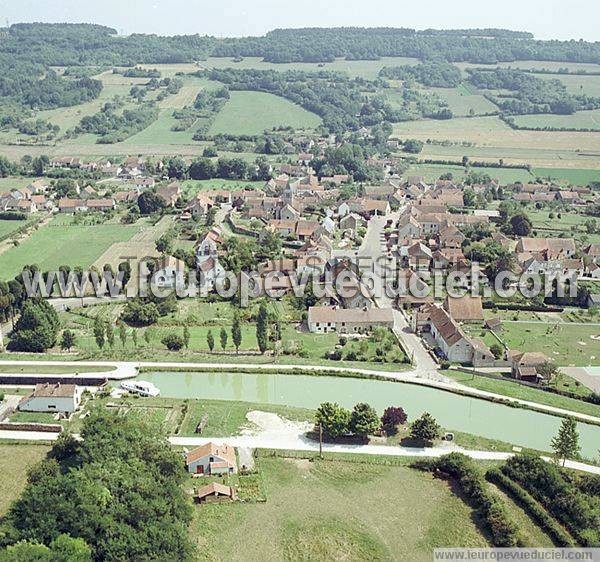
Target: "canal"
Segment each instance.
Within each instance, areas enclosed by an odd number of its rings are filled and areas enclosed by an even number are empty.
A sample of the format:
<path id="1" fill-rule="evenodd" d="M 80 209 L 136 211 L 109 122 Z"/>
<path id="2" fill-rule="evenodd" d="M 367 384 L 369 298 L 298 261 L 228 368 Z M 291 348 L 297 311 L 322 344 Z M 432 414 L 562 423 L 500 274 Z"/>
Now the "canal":
<path id="1" fill-rule="evenodd" d="M 441 425 L 450 430 L 465 432 L 540 450 L 550 450 L 550 442 L 559 429 L 561 418 L 528 410 L 506 406 L 479 399 L 459 395 L 429 387 L 393 382 L 356 378 L 260 373 L 153 372 L 141 374 L 138 378 L 152 382 L 160 388 L 162 397 L 227 400 L 283 405 L 316 409 L 324 401 L 336 402 L 348 408 L 359 402 L 366 402 L 374 406 L 380 415 L 387 406 L 402 406 L 412 421 L 426 410 L 433 415 Z M 600 426 L 579 423 L 581 454 L 587 458 L 596 458 L 600 445 Z"/>

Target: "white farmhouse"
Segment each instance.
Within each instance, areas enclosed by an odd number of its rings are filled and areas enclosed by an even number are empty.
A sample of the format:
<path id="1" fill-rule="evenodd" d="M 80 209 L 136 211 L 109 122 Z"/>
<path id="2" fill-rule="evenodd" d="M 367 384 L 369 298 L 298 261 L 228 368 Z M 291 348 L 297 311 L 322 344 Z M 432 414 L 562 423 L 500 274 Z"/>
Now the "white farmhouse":
<path id="1" fill-rule="evenodd" d="M 32 393 L 24 397 L 18 405 L 18 410 L 22 411 L 39 412 L 54 412 L 70 414 L 77 410 L 80 404 L 83 388 L 72 384 L 50 383 L 38 384 Z"/>
<path id="2" fill-rule="evenodd" d="M 230 474 L 236 472 L 237 465 L 235 451 L 232 446 L 225 444 L 218 445 L 214 443 L 210 442 L 191 451 L 186 454 L 186 466 L 189 473 L 207 475 Z"/>

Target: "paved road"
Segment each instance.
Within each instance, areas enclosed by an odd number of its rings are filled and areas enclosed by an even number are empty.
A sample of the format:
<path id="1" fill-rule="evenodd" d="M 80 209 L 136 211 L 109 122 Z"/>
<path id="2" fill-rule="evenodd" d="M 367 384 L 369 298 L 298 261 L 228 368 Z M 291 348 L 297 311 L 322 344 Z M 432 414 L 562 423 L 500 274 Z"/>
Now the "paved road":
<path id="1" fill-rule="evenodd" d="M 17 374 L 22 367 L 40 365 L 55 365 L 59 364 L 74 367 L 79 374 L 83 374 L 86 366 L 107 367 L 107 378 L 114 380 L 121 380 L 136 376 L 139 368 L 149 368 L 159 370 L 179 369 L 226 370 L 236 371 L 240 369 L 262 371 L 271 371 L 283 373 L 299 369 L 307 371 L 329 372 L 334 375 L 340 372 L 379 377 L 391 380 L 452 391 L 459 391 L 463 394 L 477 398 L 489 398 L 511 402 L 539 410 L 554 415 L 570 416 L 580 421 L 600 423 L 599 417 L 589 415 L 530 401 L 509 397 L 461 385 L 453 380 L 448 381 L 440 380 L 418 369 L 403 371 L 384 371 L 369 369 L 297 364 L 287 365 L 277 364 L 225 363 L 179 362 L 153 362 L 85 361 L 14 361 L 0 360 L 0 365 L 14 365 Z"/>
<path id="2" fill-rule="evenodd" d="M 377 455 L 400 457 L 426 457 L 433 458 L 441 456 L 453 450 L 458 450 L 465 455 L 478 460 L 506 460 L 513 454 L 493 451 L 476 451 L 445 447 L 419 448 L 411 448 L 380 445 L 357 445 L 323 444 L 323 452 Z M 224 438 L 209 438 L 172 436 L 168 439 L 173 445 L 182 446 L 200 446 L 209 442 L 221 443 L 225 441 L 235 447 L 261 448 L 310 452 L 318 452 L 318 443 L 298 440 L 275 441 L 257 436 L 236 436 Z M 0 430 L 0 439 L 39 441 L 54 441 L 59 435 L 55 433 L 12 431 Z M 566 461 L 566 467 L 594 474 L 600 474 L 600 467 L 572 461 Z M 552 462 L 550 457 L 542 457 L 545 461 Z"/>
<path id="3" fill-rule="evenodd" d="M 386 223 L 389 219 L 396 221 L 401 211 L 380 217 L 374 217 L 369 221 L 366 234 L 357 256 L 364 258 L 369 258 L 373 260 L 371 271 L 375 277 L 375 281 L 379 283 L 377 287 L 376 305 L 380 307 L 393 307 L 394 300 L 383 286 L 384 272 L 391 267 L 395 267 L 395 263 L 386 260 L 387 250 L 385 246 L 384 231 Z M 405 316 L 401 311 L 394 310 L 395 326 L 394 332 L 401 339 L 412 358 L 416 373 L 420 376 L 450 383 L 450 379 L 439 374 L 437 364 L 430 355 L 419 337 L 412 331 Z"/>

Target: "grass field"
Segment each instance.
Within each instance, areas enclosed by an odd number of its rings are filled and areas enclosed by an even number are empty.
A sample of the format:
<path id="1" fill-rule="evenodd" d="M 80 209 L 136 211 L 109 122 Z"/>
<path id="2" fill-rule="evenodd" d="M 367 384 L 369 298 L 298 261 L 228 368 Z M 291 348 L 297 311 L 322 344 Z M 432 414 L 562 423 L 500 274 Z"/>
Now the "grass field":
<path id="1" fill-rule="evenodd" d="M 221 190 L 229 190 L 233 191 L 245 189 L 252 189 L 261 188 L 264 186 L 264 182 L 260 182 L 233 180 L 215 179 L 209 180 L 187 180 L 182 183 L 182 189 L 186 197 L 191 197 L 200 191 Z"/>
<path id="2" fill-rule="evenodd" d="M 524 542 L 523 546 L 532 547 L 553 548 L 555 546 L 552 540 L 532 519 L 528 512 L 527 512 L 502 490 L 495 485 L 488 482 L 487 484 L 489 488 L 500 500 L 505 506 L 509 514 L 521 530 L 520 536 Z"/>
<path id="3" fill-rule="evenodd" d="M 600 169 L 587 169 L 549 168 L 535 168 L 531 171 L 535 176 L 539 176 L 543 178 L 549 178 L 553 180 L 560 181 L 577 185 L 586 185 L 593 181 L 600 181 Z"/>
<path id="4" fill-rule="evenodd" d="M 171 130 L 178 122 L 172 115 L 174 110 L 192 105 L 199 91 L 203 89 L 214 89 L 221 85 L 217 82 L 210 81 L 191 76 L 181 77 L 184 83 L 179 93 L 168 97 L 159 103 L 160 111 L 158 119 L 144 130 L 130 137 L 120 144 L 125 146 L 132 145 L 154 145 L 158 148 L 165 145 L 198 144 L 192 138 L 198 127 L 198 123 L 193 125 L 187 131 L 175 131 Z"/>
<path id="5" fill-rule="evenodd" d="M 466 169 L 462 166 L 435 164 L 416 164 L 411 166 L 403 175 L 404 178 L 411 176 L 423 176 L 426 181 L 433 181 L 439 178 L 441 175 L 449 172 L 453 174 L 453 179 L 458 180 L 464 179 L 467 174 Z M 501 184 L 513 183 L 518 181 L 525 182 L 531 181 L 533 178 L 527 170 L 523 169 L 497 168 L 471 168 L 471 171 L 476 173 L 487 174 L 493 179 L 498 179 Z"/>
<path id="6" fill-rule="evenodd" d="M 459 117 L 471 115 L 471 110 L 474 115 L 479 115 L 499 111 L 496 106 L 482 95 L 473 93 L 462 84 L 456 88 L 433 88 L 426 90 L 436 94 L 446 102 L 454 115 Z"/>
<path id="7" fill-rule="evenodd" d="M 488 543 L 474 524 L 470 509 L 452 493 L 447 483 L 404 466 L 384 466 L 327 460 L 311 462 L 303 459 L 260 458 L 258 462 L 267 493 L 267 503 L 204 505 L 196 508 L 191 532 L 198 545 L 201 558 L 208 560 L 343 560 L 348 562 L 366 560 L 430 560 L 433 548 L 450 545 L 455 546 L 485 547 Z"/>
<path id="8" fill-rule="evenodd" d="M 0 220 L 0 240 L 21 228 L 31 223 L 31 221 L 25 220 Z"/>
<path id="9" fill-rule="evenodd" d="M 286 126 L 291 126 L 297 129 L 313 129 L 321 123 L 321 119 L 316 115 L 285 99 L 268 93 L 249 91 L 233 91 L 230 99 L 216 117 L 208 132 L 212 135 L 221 134 L 252 135 L 259 134 L 266 130 L 270 130 L 275 127 Z"/>
<path id="10" fill-rule="evenodd" d="M 3 476 L 0 479 L 0 517 L 6 512 L 13 501 L 18 498 L 25 486 L 27 477 L 27 473 L 30 468 L 45 457 L 51 447 L 40 444 L 16 444 L 4 442 L 0 444 L 0 472 Z"/>
<path id="11" fill-rule="evenodd" d="M 504 322 L 501 336 L 505 341 L 510 349 L 516 349 L 520 351 L 539 351 L 545 353 L 549 359 L 562 366 L 573 365 L 578 366 L 586 366 L 592 364 L 597 364 L 600 357 L 600 327 L 583 325 L 516 322 Z"/>
<path id="12" fill-rule="evenodd" d="M 63 217 L 55 217 L 50 223 L 36 230 L 18 246 L 11 248 L 0 256 L 0 278 L 4 280 L 10 279 L 20 272 L 25 265 L 38 264 L 43 272 L 56 269 L 61 265 L 88 267 L 93 264 L 100 255 L 115 242 L 124 242 L 129 240 L 140 230 L 140 225 L 117 225 L 113 224 L 93 226 L 58 226 Z"/>
<path id="13" fill-rule="evenodd" d="M 554 74 L 550 75 L 546 74 L 538 74 L 536 77 L 549 80 L 556 79 L 560 80 L 566 87 L 568 92 L 575 95 L 586 95 L 595 97 L 600 96 L 600 76 L 564 75 L 566 74 Z M 600 71 L 600 66 L 598 66 L 596 72 Z"/>
<path id="14" fill-rule="evenodd" d="M 71 374 L 84 372 L 88 373 L 97 372 L 107 372 L 113 370 L 109 367 L 97 366 L 89 366 L 83 367 L 71 366 L 67 366 L 59 364 L 55 365 L 29 365 L 21 367 L 16 367 L 12 365 L 0 365 L 0 373 L 15 373 L 38 374 Z"/>
<path id="15" fill-rule="evenodd" d="M 364 60 L 351 61 L 343 59 L 337 59 L 333 62 L 320 64 L 299 62 L 295 63 L 274 63 L 264 62 L 261 57 L 245 57 L 242 61 L 237 63 L 228 57 L 218 58 L 212 57 L 204 61 L 199 62 L 199 66 L 203 68 L 253 68 L 261 70 L 275 70 L 279 71 L 294 70 L 301 70 L 309 72 L 315 72 L 323 70 L 343 72 L 352 77 L 361 77 L 369 79 L 375 79 L 381 69 L 385 66 L 398 66 L 419 64 L 419 60 L 415 58 L 401 57 L 382 57 L 381 59 L 372 61 Z"/>
<path id="16" fill-rule="evenodd" d="M 587 129 L 595 129 L 600 130 L 600 109 L 596 110 L 584 111 L 577 112 L 571 115 L 538 114 L 532 115 L 522 115 L 514 116 L 515 123 L 519 126 L 537 128 L 545 127 L 562 128 Z"/>

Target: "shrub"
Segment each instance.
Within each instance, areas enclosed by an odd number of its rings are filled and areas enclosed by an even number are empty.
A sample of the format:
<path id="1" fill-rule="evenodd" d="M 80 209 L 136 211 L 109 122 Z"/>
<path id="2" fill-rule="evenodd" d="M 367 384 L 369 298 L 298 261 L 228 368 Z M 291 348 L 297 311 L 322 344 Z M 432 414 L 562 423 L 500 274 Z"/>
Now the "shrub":
<path id="1" fill-rule="evenodd" d="M 407 420 L 407 415 L 402 407 L 387 407 L 384 412 L 381 419 L 381 425 L 388 435 L 392 435 L 396 433 L 399 425 L 403 425 Z"/>
<path id="2" fill-rule="evenodd" d="M 555 517 L 565 526 L 582 546 L 595 547 L 600 545 L 600 516 L 594 506 L 594 499 L 577 489 L 569 476 L 556 466 L 532 455 L 518 455 L 509 459 L 501 469 L 506 476 L 518 483 L 548 510 Z"/>
<path id="3" fill-rule="evenodd" d="M 185 343 L 183 337 L 177 334 L 169 334 L 162 338 L 161 343 L 167 347 L 171 351 L 179 351 L 184 347 Z"/>

